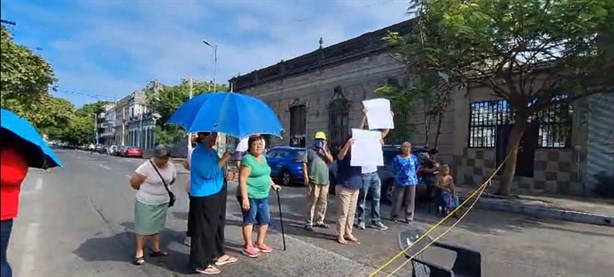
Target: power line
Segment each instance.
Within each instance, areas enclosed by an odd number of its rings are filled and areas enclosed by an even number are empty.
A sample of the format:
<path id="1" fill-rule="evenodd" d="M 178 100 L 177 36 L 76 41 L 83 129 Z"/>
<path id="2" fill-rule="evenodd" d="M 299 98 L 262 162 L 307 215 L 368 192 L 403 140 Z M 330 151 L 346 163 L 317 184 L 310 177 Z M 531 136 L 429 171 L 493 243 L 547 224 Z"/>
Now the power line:
<path id="1" fill-rule="evenodd" d="M 13 25 L 11 26 L 16 26 L 16 22 L 3 19 L 0 19 L 0 21 L 2 24 Z"/>

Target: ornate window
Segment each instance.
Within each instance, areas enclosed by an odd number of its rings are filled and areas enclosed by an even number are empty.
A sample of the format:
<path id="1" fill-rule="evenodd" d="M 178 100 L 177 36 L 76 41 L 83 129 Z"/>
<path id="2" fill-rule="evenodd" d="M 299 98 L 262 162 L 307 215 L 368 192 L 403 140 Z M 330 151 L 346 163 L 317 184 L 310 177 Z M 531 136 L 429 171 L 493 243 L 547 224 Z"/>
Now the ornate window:
<path id="1" fill-rule="evenodd" d="M 289 111 L 290 113 L 290 145 L 300 147 L 304 147 L 306 142 L 305 143 L 306 129 L 306 113 L 306 105 L 300 102 L 297 97 L 290 105 Z"/>
<path id="2" fill-rule="evenodd" d="M 513 112 L 508 102 L 504 100 L 475 102 L 470 104 L 469 137 L 468 146 L 471 148 L 488 148 L 495 147 L 496 141 L 497 126 L 513 124 Z M 562 104 L 553 106 L 530 117 L 528 122 L 534 122 L 539 123 L 539 137 L 536 143 L 538 148 L 567 148 L 571 146 L 572 116 L 573 110 L 571 106 Z"/>
<path id="3" fill-rule="evenodd" d="M 511 123 L 511 111 L 508 103 L 503 100 L 496 100 L 492 101 L 484 101 L 471 103 L 470 108 L 469 133 L 469 139 L 468 143 L 470 148 L 490 148 L 495 147 L 496 143 L 495 138 L 497 129 L 495 128 L 500 125 L 505 125 Z"/>
<path id="4" fill-rule="evenodd" d="M 569 105 L 563 105 L 559 104 L 550 107 L 538 113 L 535 118 L 540 124 L 537 147 L 544 148 L 567 148 L 571 147 L 572 125 L 573 108 Z"/>
<path id="5" fill-rule="evenodd" d="M 328 138 L 330 145 L 338 145 L 342 144 L 344 139 L 349 135 L 349 119 L 350 101 L 345 98 L 343 91 L 341 87 L 338 86 L 333 89 L 333 95 L 328 105 L 329 116 L 328 125 Z"/>

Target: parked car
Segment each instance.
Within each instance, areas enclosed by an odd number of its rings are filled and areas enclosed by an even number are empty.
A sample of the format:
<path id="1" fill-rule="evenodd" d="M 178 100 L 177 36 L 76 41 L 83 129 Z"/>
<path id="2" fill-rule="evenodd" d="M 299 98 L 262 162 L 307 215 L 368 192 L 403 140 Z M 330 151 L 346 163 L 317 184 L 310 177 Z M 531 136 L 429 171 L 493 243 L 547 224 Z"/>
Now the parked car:
<path id="1" fill-rule="evenodd" d="M 94 150 L 94 152 L 101 153 L 103 153 L 105 150 L 104 146 L 105 148 L 105 146 L 101 144 L 96 144 Z"/>
<path id="2" fill-rule="evenodd" d="M 128 147 L 129 146 L 119 146 L 116 152 L 115 151 L 115 156 L 123 157 L 126 152 L 126 151 Z"/>
<path id="3" fill-rule="evenodd" d="M 303 168 L 302 170 L 303 162 L 303 158 L 307 148 L 292 147 L 288 146 L 278 146 L 270 149 L 266 155 L 268 164 L 271 169 L 271 175 L 272 179 L 284 186 L 288 186 L 294 184 L 302 184 L 304 179 Z"/>
<path id="4" fill-rule="evenodd" d="M 395 156 L 400 153 L 400 146 L 390 145 L 385 145 L 383 148 L 383 154 L 384 166 L 378 167 L 378 174 L 382 183 L 381 190 L 381 200 L 384 202 L 391 203 L 394 187 L 394 175 L 392 167 L 392 162 Z M 414 154 L 416 154 L 422 165 L 429 159 L 428 150 L 427 148 L 414 146 L 412 150 Z M 418 200 L 428 199 L 426 187 L 419 176 L 419 184 L 416 189 L 416 196 Z M 329 168 L 331 169 L 330 174 L 331 184 L 329 188 L 329 193 L 334 194 L 334 189 L 336 182 L 336 161 Z"/>
<path id="5" fill-rule="evenodd" d="M 127 146 L 125 149 L 125 151 L 122 156 L 125 157 L 129 157 L 142 158 L 142 149 L 139 147 L 131 146 Z"/>
<path id="6" fill-rule="evenodd" d="M 107 149 L 107 154 L 110 155 L 116 155 L 116 151 L 117 153 L 119 149 L 117 145 L 110 145 Z"/>

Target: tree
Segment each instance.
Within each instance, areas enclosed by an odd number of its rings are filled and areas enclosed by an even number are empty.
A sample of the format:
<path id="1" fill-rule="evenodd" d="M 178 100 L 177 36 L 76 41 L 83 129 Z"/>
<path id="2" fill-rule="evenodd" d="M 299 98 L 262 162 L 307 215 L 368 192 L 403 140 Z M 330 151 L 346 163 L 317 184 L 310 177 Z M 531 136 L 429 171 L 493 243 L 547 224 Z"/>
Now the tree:
<path id="1" fill-rule="evenodd" d="M 190 85 L 190 81 L 184 78 L 179 85 L 169 86 L 160 84 L 154 81 L 151 82 L 143 89 L 146 96 L 146 104 L 150 111 L 157 114 L 159 116 L 156 122 L 155 136 L 157 142 L 165 144 L 173 143 L 179 140 L 185 136 L 185 132 L 180 127 L 173 125 L 164 125 L 176 109 L 189 99 Z M 210 82 L 194 81 L 192 85 L 193 96 L 209 92 L 213 90 L 213 86 Z M 229 87 L 217 84 L 215 88 L 219 91 L 226 91 Z"/>
<path id="2" fill-rule="evenodd" d="M 13 42 L 13 38 L 9 31 L 2 25 L 1 28 L 1 58 L 2 64 L 0 78 L 2 86 L 1 90 L 3 99 L 6 96 L 12 96 L 11 98 L 32 96 L 38 94 L 43 94 L 47 93 L 49 87 L 56 81 L 54 77 L 53 69 L 42 57 L 33 54 L 31 50 L 24 46 L 17 45 Z"/>
<path id="3" fill-rule="evenodd" d="M 73 107 L 68 101 L 48 95 L 48 88 L 55 83 L 54 73 L 51 66 L 41 57 L 32 53 L 27 47 L 15 44 L 11 34 L 5 27 L 1 25 L 1 61 L 0 88 L 1 106 L 12 111 L 30 121 L 40 131 L 53 125 L 61 129 L 72 116 Z"/>
<path id="4" fill-rule="evenodd" d="M 71 120 L 70 123 L 61 136 L 63 140 L 72 144 L 78 145 L 93 141 L 95 135 L 94 114 L 98 114 L 103 111 L 103 106 L 110 102 L 104 101 L 98 101 L 98 102 L 86 104 L 74 112 L 74 116 Z"/>
<path id="5" fill-rule="evenodd" d="M 497 194 L 510 195 L 517 159 L 517 149 L 530 117 L 554 105 L 568 105 L 579 99 L 599 92 L 611 93 L 614 79 L 607 76 L 614 69 L 612 45 L 611 40 L 614 29 L 614 1 L 606 0 L 477 0 L 469 1 L 447 0 L 413 0 L 410 10 L 418 15 L 415 27 L 407 37 L 392 33 L 390 40 L 396 48 L 396 56 L 409 64 L 419 60 L 429 72 L 440 72 L 449 76 L 449 83 L 478 83 L 491 89 L 494 95 L 507 101 L 513 111 L 513 125 L 506 151 L 510 155 L 505 165 L 502 185 L 498 189 Z"/>

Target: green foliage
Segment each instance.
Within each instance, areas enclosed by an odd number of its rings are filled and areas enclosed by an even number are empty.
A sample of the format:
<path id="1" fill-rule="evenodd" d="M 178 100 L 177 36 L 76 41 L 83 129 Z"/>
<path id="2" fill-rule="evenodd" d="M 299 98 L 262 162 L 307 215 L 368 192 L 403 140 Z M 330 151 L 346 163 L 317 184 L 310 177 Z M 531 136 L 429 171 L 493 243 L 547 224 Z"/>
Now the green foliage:
<path id="1" fill-rule="evenodd" d="M 2 98 L 13 99 L 18 97 L 16 96 L 26 95 L 30 96 L 40 94 L 46 94 L 50 85 L 55 82 L 53 71 L 50 65 L 41 57 L 32 53 L 27 47 L 15 44 L 9 31 L 3 26 L 1 26 L 1 64 L 2 62 L 0 78 Z"/>
<path id="2" fill-rule="evenodd" d="M 61 133 L 61 139 L 75 145 L 80 145 L 85 143 L 92 142 L 95 136 L 94 125 L 94 115 L 103 111 L 103 106 L 110 102 L 105 101 L 98 101 L 98 102 L 86 104 L 74 112 L 74 116 L 65 132 Z"/>
<path id="3" fill-rule="evenodd" d="M 533 113 L 560 101 L 554 99 L 565 91 L 574 91 L 574 95 L 561 101 L 571 102 L 586 95 L 586 90 L 591 86 L 611 85 L 614 81 L 604 75 L 605 69 L 612 69 L 611 51 L 612 45 L 598 45 L 597 34 L 610 39 L 614 28 L 614 0 L 559 0 L 553 1 L 531 0 L 480 0 L 468 1 L 446 0 L 420 0 L 413 2 L 419 17 L 416 28 L 409 37 L 402 37 L 397 34 L 391 35 L 388 41 L 402 49 L 397 56 L 408 61 L 408 69 L 415 71 L 443 72 L 450 76 L 452 82 L 463 82 L 476 81 L 493 89 L 494 93 L 519 107 L 531 109 L 527 113 Z"/>
<path id="4" fill-rule="evenodd" d="M 184 103 L 189 99 L 190 85 L 189 80 L 183 79 L 180 84 L 172 86 L 162 85 L 158 86 L 150 84 L 144 89 L 146 96 L 146 104 L 151 112 L 160 116 L 156 123 L 155 135 L 157 143 L 170 144 L 179 141 L 185 136 L 185 132 L 180 127 L 172 125 L 165 125 L 172 114 Z M 202 82 L 194 81 L 192 85 L 193 96 L 213 91 L 213 86 L 208 82 Z M 217 84 L 216 91 L 228 91 L 228 86 Z"/>
<path id="5" fill-rule="evenodd" d="M 16 113 L 30 122 L 43 134 L 47 134 L 52 139 L 60 137 L 73 118 L 74 106 L 67 100 L 51 96 L 48 92 L 48 88 L 55 82 L 54 74 L 51 66 L 41 57 L 32 53 L 27 47 L 15 44 L 9 31 L 2 25 L 1 30 L 1 61 L 0 88 L 1 106 Z"/>

